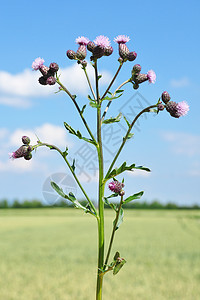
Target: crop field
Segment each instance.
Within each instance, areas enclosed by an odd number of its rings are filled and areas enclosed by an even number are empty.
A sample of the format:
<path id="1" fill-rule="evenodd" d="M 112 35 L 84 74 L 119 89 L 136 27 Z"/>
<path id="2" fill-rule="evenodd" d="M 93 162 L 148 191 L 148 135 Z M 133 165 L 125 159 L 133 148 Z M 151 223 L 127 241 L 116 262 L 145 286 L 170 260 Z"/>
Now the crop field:
<path id="1" fill-rule="evenodd" d="M 90 215 L 86 215 L 77 209 L 54 208 L 50 209 L 5 209 L 0 211 L 0 300 L 95 300 L 97 246 L 97 233 L 96 220 Z M 118 250 L 127 262 L 115 277 L 111 272 L 105 275 L 103 300 L 162 300 L 166 299 L 173 300 L 200 300 L 200 211 L 190 210 L 127 210 L 125 213 L 124 222 L 116 233 L 116 237 L 112 255 Z M 106 210 L 106 240 L 108 241 L 114 216 L 112 210 Z"/>

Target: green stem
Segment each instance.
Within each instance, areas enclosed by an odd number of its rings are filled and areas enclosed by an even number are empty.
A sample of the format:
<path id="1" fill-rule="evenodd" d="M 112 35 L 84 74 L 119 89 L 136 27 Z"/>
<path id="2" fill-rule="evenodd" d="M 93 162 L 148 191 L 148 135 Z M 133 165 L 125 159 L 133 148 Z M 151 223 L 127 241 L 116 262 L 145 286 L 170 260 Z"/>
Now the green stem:
<path id="1" fill-rule="evenodd" d="M 94 65 L 95 69 L 96 91 L 96 96 L 97 102 L 99 105 L 99 107 L 97 107 L 97 140 L 98 144 L 97 149 L 98 154 L 99 170 L 99 177 L 98 198 L 98 218 L 99 216 L 98 223 L 98 268 L 97 279 L 96 296 L 96 300 L 101 300 L 102 298 L 102 291 L 103 279 L 102 272 L 104 260 L 104 203 L 103 199 L 104 193 L 104 187 L 103 162 L 103 151 L 102 147 L 101 126 L 101 109 L 99 93 L 98 80 L 97 62 L 96 60 Z"/>
<path id="2" fill-rule="evenodd" d="M 113 84 L 120 71 L 122 67 L 124 62 L 120 63 L 120 65 L 114 76 L 109 85 L 105 92 L 101 98 L 101 100 L 105 97 L 108 92 Z"/>
<path id="3" fill-rule="evenodd" d="M 92 140 L 96 142 L 96 140 L 87 124 L 87 123 L 75 99 L 75 98 L 61 82 L 60 83 L 58 76 L 57 78 L 57 82 L 60 86 L 69 96 L 72 100 L 82 120 L 88 132 L 92 139 Z"/>
<path id="4" fill-rule="evenodd" d="M 102 123 L 108 110 L 110 105 L 111 105 L 111 104 L 113 100 L 110 100 L 107 105 L 102 116 L 101 121 Z M 113 95 L 113 97 L 114 97 L 117 91 L 121 89 L 120 88 L 126 84 L 126 83 L 130 82 L 130 79 L 127 80 L 120 85 L 115 91 Z"/>
<path id="5" fill-rule="evenodd" d="M 114 239 L 115 234 L 118 221 L 120 212 L 123 202 L 123 196 L 121 196 L 121 199 L 120 204 L 117 211 L 115 221 L 113 227 L 112 233 L 111 236 L 108 250 L 104 265 L 104 268 L 103 269 L 105 270 L 108 263 L 109 258 L 112 247 L 112 246 Z"/>
<path id="6" fill-rule="evenodd" d="M 97 217 L 97 213 L 96 209 L 94 205 L 89 198 L 81 184 L 72 168 L 69 162 L 64 154 L 57 146 L 46 143 L 42 143 L 39 141 L 37 145 L 33 146 L 33 149 L 35 149 L 41 146 L 46 146 L 51 149 L 53 149 L 60 153 L 63 158 L 64 159 L 72 174 L 79 187 L 87 200 L 90 206 L 94 212 L 96 217 Z"/>
<path id="7" fill-rule="evenodd" d="M 88 83 L 89 86 L 91 91 L 94 98 L 95 101 L 96 99 L 96 97 L 93 89 L 90 81 L 87 73 L 86 68 L 83 68 L 85 74 L 87 79 Z"/>
<path id="8" fill-rule="evenodd" d="M 147 112 L 152 108 L 157 107 L 157 103 L 156 105 L 152 105 L 142 110 L 134 119 L 130 125 L 128 130 L 115 156 L 109 168 L 105 177 L 106 179 L 107 177 L 111 171 L 118 157 L 126 142 L 128 138 L 129 134 L 131 131 L 138 118 L 144 113 Z"/>

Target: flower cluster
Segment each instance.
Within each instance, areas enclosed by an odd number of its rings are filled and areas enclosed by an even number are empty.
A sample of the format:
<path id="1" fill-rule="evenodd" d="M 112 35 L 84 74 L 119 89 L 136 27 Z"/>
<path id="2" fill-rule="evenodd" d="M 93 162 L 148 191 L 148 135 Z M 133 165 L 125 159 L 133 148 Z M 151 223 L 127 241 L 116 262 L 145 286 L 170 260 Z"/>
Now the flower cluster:
<path id="1" fill-rule="evenodd" d="M 137 65 L 134 65 L 132 71 L 132 75 L 131 80 L 133 84 L 133 88 L 136 89 L 138 89 L 140 84 L 146 81 L 149 81 L 149 83 L 155 83 L 156 79 L 156 75 L 154 71 L 153 70 L 149 70 L 146 75 L 139 72 L 141 72 L 141 66 L 139 64 L 135 64 Z"/>
<path id="2" fill-rule="evenodd" d="M 122 190 L 124 186 L 124 183 L 122 183 L 116 180 L 115 180 L 111 182 L 110 182 L 108 186 L 111 191 L 120 195 L 121 196 L 122 196 L 126 193 Z"/>
<path id="3" fill-rule="evenodd" d="M 130 52 L 127 46 L 126 47 L 126 42 L 127 42 L 131 39 L 127 36 L 123 35 L 118 35 L 114 40 L 117 44 L 118 42 L 119 48 L 119 52 L 120 58 L 124 61 L 128 60 L 129 61 L 134 61 L 136 59 L 137 55 L 137 53 L 133 51 L 134 52 Z"/>
<path id="4" fill-rule="evenodd" d="M 159 101 L 157 106 L 158 110 L 164 110 L 165 107 L 168 112 L 169 112 L 172 117 L 178 118 L 182 116 L 184 116 L 188 113 L 189 109 L 189 105 L 185 101 L 179 102 L 170 101 L 171 98 L 168 92 L 166 91 L 164 91 L 161 96 L 162 101 L 166 104 L 165 105 L 160 101 Z"/>
<path id="5" fill-rule="evenodd" d="M 53 85 L 57 82 L 56 81 L 55 75 L 59 69 L 59 67 L 57 63 L 51 63 L 48 67 L 44 65 L 44 59 L 42 59 L 39 57 L 40 58 L 36 58 L 32 65 L 33 70 L 41 70 L 39 71 L 43 74 L 42 75 L 39 79 L 39 83 L 42 85 Z"/>
<path id="6" fill-rule="evenodd" d="M 19 158 L 24 157 L 25 160 L 30 160 L 32 158 L 32 154 L 31 153 L 33 149 L 32 150 L 32 146 L 28 145 L 30 144 L 30 138 L 26 136 L 24 136 L 23 135 L 22 140 L 23 145 L 14 152 L 13 152 L 9 154 L 11 159 L 15 159 Z"/>

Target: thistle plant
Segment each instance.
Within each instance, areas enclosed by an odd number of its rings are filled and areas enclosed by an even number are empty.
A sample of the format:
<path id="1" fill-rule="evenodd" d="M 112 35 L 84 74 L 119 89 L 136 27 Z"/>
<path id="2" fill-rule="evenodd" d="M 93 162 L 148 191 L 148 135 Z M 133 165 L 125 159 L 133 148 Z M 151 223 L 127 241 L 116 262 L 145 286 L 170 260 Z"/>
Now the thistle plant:
<path id="1" fill-rule="evenodd" d="M 121 165 L 117 165 L 117 161 L 123 149 L 127 142 L 133 135 L 133 130 L 137 120 L 145 113 L 152 113 L 157 114 L 165 109 L 173 118 L 178 118 L 187 114 L 189 108 L 188 104 L 184 101 L 178 103 L 173 101 L 167 91 L 163 92 L 155 103 L 142 109 L 130 122 L 121 113 L 115 117 L 106 118 L 111 105 L 117 104 L 125 91 L 121 89 L 128 84 L 132 86 L 136 91 L 144 82 L 155 83 L 156 79 L 155 71 L 151 70 L 145 73 L 141 73 L 142 69 L 140 64 L 132 65 L 129 77 L 112 92 L 113 85 L 121 69 L 126 62 L 130 64 L 137 58 L 137 52 L 129 50 L 126 44 L 130 39 L 124 35 L 117 36 L 114 41 L 118 46 L 119 57 L 118 60 L 118 67 L 111 81 L 101 96 L 99 86 L 101 76 L 98 71 L 99 59 L 105 59 L 113 53 L 113 49 L 110 41 L 108 37 L 102 35 L 97 37 L 94 41 L 90 41 L 87 37 L 78 37 L 76 40 L 78 47 L 77 51 L 69 50 L 65 53 L 69 59 L 77 62 L 84 73 L 91 93 L 88 97 L 86 104 L 81 108 L 76 96 L 71 93 L 68 89 L 61 81 L 59 73 L 59 67 L 57 63 L 53 62 L 48 66 L 44 65 L 44 59 L 40 58 L 36 58 L 32 65 L 34 71 L 40 70 L 39 84 L 44 85 L 53 85 L 57 84 L 60 92 L 66 93 L 73 103 L 76 110 L 82 121 L 83 126 L 87 132 L 87 137 L 81 133 L 81 129 L 74 129 L 65 121 L 64 126 L 69 133 L 84 141 L 86 143 L 90 143 L 95 148 L 98 159 L 98 197 L 97 202 L 93 203 L 90 196 L 86 192 L 76 173 L 76 163 L 71 164 L 68 159 L 68 148 L 61 150 L 55 145 L 49 144 L 39 140 L 35 145 L 30 145 L 30 138 L 23 135 L 21 148 L 10 154 L 12 159 L 23 158 L 27 160 L 32 159 L 32 152 L 36 149 L 42 147 L 47 147 L 56 151 L 61 155 L 87 202 L 86 207 L 81 204 L 72 192 L 65 194 L 63 190 L 58 186 L 56 182 L 51 182 L 52 188 L 62 197 L 70 201 L 77 208 L 82 210 L 86 213 L 91 215 L 97 220 L 98 238 L 98 252 L 97 273 L 96 300 L 102 299 L 102 294 L 103 280 L 106 273 L 111 272 L 115 275 L 119 272 L 126 262 L 125 258 L 121 256 L 118 250 L 114 250 L 114 256 L 111 256 L 115 235 L 123 220 L 123 205 L 133 200 L 140 199 L 144 192 L 142 191 L 133 194 L 125 198 L 125 183 L 123 178 L 122 183 L 116 178 L 125 171 L 132 172 L 139 169 L 149 173 L 149 168 L 133 163 L 129 165 L 125 161 Z M 102 130 L 102 126 L 124 121 L 127 127 L 125 135 L 121 137 L 121 143 L 107 170 L 103 157 Z M 111 207 L 114 212 L 114 219 L 113 226 L 110 238 L 105 247 L 104 222 L 104 210 L 105 204 Z M 96 136 L 91 130 L 86 117 L 85 109 L 88 104 L 91 106 L 96 117 Z M 94 69 L 95 85 L 93 88 L 87 71 L 88 63 L 85 59 L 89 50 L 90 54 L 90 62 Z M 106 184 L 111 192 L 111 195 L 105 196 L 105 188 Z M 119 201 L 112 202 L 113 198 Z"/>

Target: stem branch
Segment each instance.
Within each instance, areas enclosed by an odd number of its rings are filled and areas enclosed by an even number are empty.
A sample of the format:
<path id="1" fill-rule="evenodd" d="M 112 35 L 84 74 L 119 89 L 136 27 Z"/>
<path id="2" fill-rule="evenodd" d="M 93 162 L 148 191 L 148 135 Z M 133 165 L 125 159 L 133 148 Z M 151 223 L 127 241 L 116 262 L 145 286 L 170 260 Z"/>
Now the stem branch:
<path id="1" fill-rule="evenodd" d="M 123 140 L 120 147 L 119 148 L 119 149 L 116 154 L 109 168 L 105 177 L 106 179 L 107 177 L 111 171 L 118 157 L 126 142 L 128 138 L 129 134 L 131 131 L 138 118 L 144 113 L 147 112 L 152 108 L 157 107 L 157 103 L 156 105 L 152 105 L 146 108 L 141 111 L 138 114 L 134 119 L 130 125 L 128 130 L 124 138 L 123 139 Z"/>
<path id="2" fill-rule="evenodd" d="M 106 267 L 109 259 L 110 254 L 112 247 L 112 246 L 114 239 L 115 234 L 118 221 L 120 212 L 122 206 L 123 200 L 123 196 L 121 196 L 121 199 L 120 204 L 116 213 L 116 216 L 115 221 L 113 227 L 112 233 L 111 236 L 108 250 L 104 265 L 104 269 L 103 267 L 104 271 Z"/>

